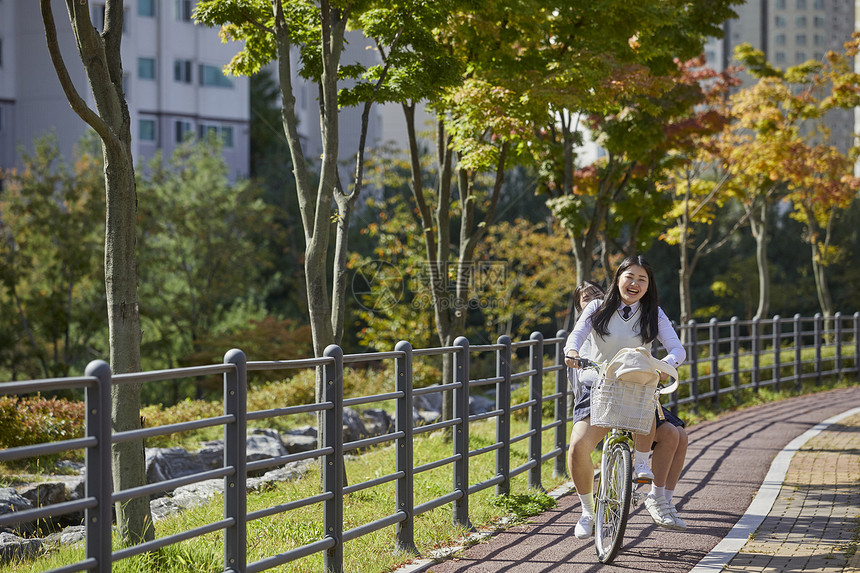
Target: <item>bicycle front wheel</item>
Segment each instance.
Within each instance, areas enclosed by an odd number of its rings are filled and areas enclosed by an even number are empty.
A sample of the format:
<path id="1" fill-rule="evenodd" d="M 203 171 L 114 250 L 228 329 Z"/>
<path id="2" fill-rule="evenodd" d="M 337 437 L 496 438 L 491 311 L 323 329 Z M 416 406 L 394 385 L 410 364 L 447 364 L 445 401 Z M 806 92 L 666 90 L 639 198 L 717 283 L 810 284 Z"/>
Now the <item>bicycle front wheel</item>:
<path id="1" fill-rule="evenodd" d="M 607 564 L 612 562 L 620 549 L 629 514 L 632 489 L 632 459 L 629 445 L 622 442 L 613 445 L 603 456 L 601 463 L 601 473 L 597 497 L 595 501 L 595 546 L 600 562 Z"/>

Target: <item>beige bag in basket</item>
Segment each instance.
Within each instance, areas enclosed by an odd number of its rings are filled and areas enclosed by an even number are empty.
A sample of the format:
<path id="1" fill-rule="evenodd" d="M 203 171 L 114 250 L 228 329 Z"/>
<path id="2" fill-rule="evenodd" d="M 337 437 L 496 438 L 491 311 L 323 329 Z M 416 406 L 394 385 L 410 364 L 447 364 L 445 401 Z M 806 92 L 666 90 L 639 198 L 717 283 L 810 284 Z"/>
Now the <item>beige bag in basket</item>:
<path id="1" fill-rule="evenodd" d="M 647 348 L 642 347 L 623 348 L 607 363 L 602 368 L 601 377 L 608 381 L 618 380 L 656 387 L 660 378 L 659 373 L 664 373 L 676 379 L 678 378 L 677 370 L 663 361 L 653 357 Z"/>

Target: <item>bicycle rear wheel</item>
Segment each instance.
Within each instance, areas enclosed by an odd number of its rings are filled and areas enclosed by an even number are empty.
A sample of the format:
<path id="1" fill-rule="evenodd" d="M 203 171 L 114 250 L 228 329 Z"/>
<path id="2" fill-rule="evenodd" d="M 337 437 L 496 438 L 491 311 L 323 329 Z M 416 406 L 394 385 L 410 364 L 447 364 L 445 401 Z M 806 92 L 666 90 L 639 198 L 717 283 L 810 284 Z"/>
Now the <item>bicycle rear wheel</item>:
<path id="1" fill-rule="evenodd" d="M 601 463 L 601 474 L 597 497 L 595 501 L 595 546 L 600 562 L 607 564 L 612 562 L 620 549 L 629 514 L 632 489 L 632 461 L 631 452 L 628 444 L 622 442 L 612 445 L 608 453 L 604 453 Z"/>

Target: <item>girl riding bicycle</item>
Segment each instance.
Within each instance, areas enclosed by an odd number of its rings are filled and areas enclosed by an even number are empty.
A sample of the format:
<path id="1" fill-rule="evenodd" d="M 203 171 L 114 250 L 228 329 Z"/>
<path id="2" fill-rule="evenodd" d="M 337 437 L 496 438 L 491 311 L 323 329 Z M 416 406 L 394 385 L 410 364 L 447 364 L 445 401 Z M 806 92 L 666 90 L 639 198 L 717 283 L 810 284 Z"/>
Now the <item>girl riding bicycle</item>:
<path id="1" fill-rule="evenodd" d="M 572 368 L 579 368 L 574 359 L 580 356 L 580 349 L 588 346 L 588 358 L 596 362 L 607 362 L 622 348 L 642 346 L 649 348 L 656 337 L 669 353 L 662 359 L 671 366 L 677 366 L 686 358 L 686 354 L 668 318 L 658 304 L 657 290 L 651 267 L 643 257 L 627 257 L 617 269 L 608 293 L 602 301 L 594 300 L 586 306 L 565 346 L 565 363 Z M 590 426 L 590 387 L 597 378 L 596 371 L 579 372 L 581 394 L 574 409 L 574 423 L 568 455 L 569 470 L 580 499 L 583 513 L 575 528 L 576 538 L 587 538 L 592 534 L 594 521 L 593 472 L 590 455 L 609 429 Z M 675 454 L 681 441 L 676 427 L 672 424 L 662 424 L 654 450 L 655 467 L 659 468 L 658 475 L 654 475 L 648 467 L 648 457 L 654 430 L 650 436 L 636 436 L 635 471 L 637 477 L 653 479 L 652 492 L 646 497 L 645 504 L 654 521 L 660 525 L 681 529 L 686 527 L 670 500 L 666 499 L 665 489 L 667 474 L 671 472 L 677 481 L 683 461 L 676 463 Z"/>

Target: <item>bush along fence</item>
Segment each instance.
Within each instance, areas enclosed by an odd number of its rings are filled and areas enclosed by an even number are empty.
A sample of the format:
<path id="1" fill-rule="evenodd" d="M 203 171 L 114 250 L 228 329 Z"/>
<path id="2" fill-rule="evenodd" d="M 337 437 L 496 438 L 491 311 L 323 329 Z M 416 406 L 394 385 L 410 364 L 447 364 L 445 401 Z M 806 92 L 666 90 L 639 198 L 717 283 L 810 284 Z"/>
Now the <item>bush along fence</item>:
<path id="1" fill-rule="evenodd" d="M 0 394 L 50 393 L 63 389 L 84 389 L 86 406 L 85 437 L 50 443 L 0 450 L 0 462 L 83 449 L 86 457 L 85 496 L 74 501 L 0 515 L 0 528 L 75 512 L 84 511 L 85 557 L 54 572 L 109 571 L 117 561 L 217 531 L 223 532 L 224 570 L 245 573 L 263 571 L 320 552 L 326 571 L 342 571 L 344 543 L 384 528 L 394 527 L 396 547 L 414 553 L 415 516 L 450 504 L 454 523 L 469 528 L 469 496 L 493 486 L 496 496 L 510 492 L 511 480 L 524 473 L 530 487 L 541 488 L 541 466 L 550 462 L 554 475 L 565 475 L 565 455 L 570 425 L 567 406 L 570 395 L 562 352 L 567 333 L 562 331 L 546 340 L 539 332 L 518 343 L 503 335 L 495 344 L 471 346 L 462 336 L 450 347 L 415 349 L 404 340 L 390 352 L 344 355 L 341 348 L 331 345 L 320 358 L 284 361 L 248 361 L 241 349 L 227 351 L 223 364 L 116 375 L 105 361 L 90 362 L 83 377 L 0 383 Z M 669 398 L 670 408 L 717 404 L 723 394 L 765 387 L 784 388 L 827 377 L 857 377 L 860 352 L 860 312 L 852 316 L 780 318 L 757 321 L 691 322 L 679 328 L 688 353 L 679 390 Z M 223 426 L 224 446 L 223 464 L 220 468 L 121 491 L 112 491 L 111 444 L 218 426 Z M 136 497 L 157 495 L 185 485 L 213 479 L 224 480 L 223 518 L 189 530 L 118 550 L 112 549 L 112 506 Z M 223 415 L 127 432 L 111 432 L 110 389 L 115 384 L 139 384 L 215 375 L 223 377 Z M 246 409 L 248 371 L 317 369 L 325 386 L 323 401 L 250 412 Z M 319 494 L 248 512 L 246 484 L 248 474 L 306 460 L 320 460 L 321 484 Z M 253 461 L 246 460 L 247 422 L 308 414 L 318 415 L 318 446 L 310 451 Z M 248 523 L 258 519 L 311 507 L 321 508 L 323 527 L 318 539 L 251 562 L 248 558 Z M 342 428 L 344 407 L 394 402 L 394 428 L 387 434 L 344 443 Z M 387 516 L 344 530 L 344 499 L 348 494 L 393 483 L 396 500 Z M 361 483 L 345 484 L 344 453 L 379 445 L 394 445 L 394 471 Z M 344 368 L 392 361 L 394 374 L 391 393 L 344 399 Z M 453 356 L 453 382 L 421 388 L 413 387 L 413 360 L 444 356 Z M 413 418 L 413 400 L 433 393 L 449 393 L 454 403 L 451 419 L 417 426 Z M 412 439 L 419 434 L 444 430 L 451 434 L 452 455 L 416 466 Z M 416 504 L 415 477 L 437 468 L 449 468 L 452 478 L 451 491 Z M 469 424 L 495 419 L 496 442 L 474 450 L 469 446 Z M 491 477 L 472 484 L 469 459 L 495 453 L 495 470 Z M 469 413 L 470 393 L 488 393 L 495 396 L 495 408 L 482 413 Z M 495 361 L 495 375 L 471 379 L 470 365 Z M 512 445 L 527 449 L 526 462 L 512 468 Z M 512 436 L 512 417 L 528 417 L 528 430 Z M 512 390 L 526 386 L 528 398 L 512 401 Z"/>

